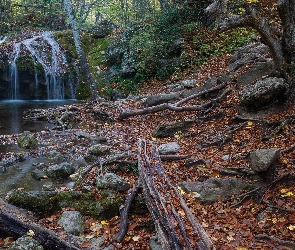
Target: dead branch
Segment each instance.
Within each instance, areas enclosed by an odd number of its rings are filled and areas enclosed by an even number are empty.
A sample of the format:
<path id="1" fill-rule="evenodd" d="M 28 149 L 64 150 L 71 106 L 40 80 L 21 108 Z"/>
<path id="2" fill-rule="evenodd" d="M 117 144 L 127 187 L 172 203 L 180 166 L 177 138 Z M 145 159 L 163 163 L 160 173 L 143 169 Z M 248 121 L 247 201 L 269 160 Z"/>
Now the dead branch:
<path id="1" fill-rule="evenodd" d="M 132 116 L 142 115 L 150 113 L 154 113 L 162 111 L 167 109 L 173 111 L 177 112 L 192 111 L 199 111 L 204 110 L 208 108 L 214 104 L 221 101 L 231 90 L 232 89 L 229 89 L 225 90 L 223 94 L 217 98 L 210 101 L 201 105 L 179 106 L 187 102 L 192 99 L 199 97 L 212 92 L 218 91 L 226 87 L 227 83 L 225 82 L 226 83 L 222 83 L 217 86 L 204 91 L 202 91 L 193 95 L 187 97 L 173 104 L 169 103 L 165 103 L 150 107 L 144 108 L 145 109 L 129 110 L 122 110 L 118 118 L 120 120 L 122 120 Z"/>
<path id="2" fill-rule="evenodd" d="M 212 142 L 207 142 L 203 143 L 202 147 L 205 147 L 216 146 L 220 147 L 224 145 L 228 142 L 231 141 L 234 134 L 234 133 L 248 123 L 246 122 L 244 122 L 235 126 L 233 126 L 226 128 L 223 132 L 223 134 L 227 133 L 227 135 L 221 136 L 214 141 Z"/>
<path id="3" fill-rule="evenodd" d="M 128 215 L 132 202 L 141 188 L 140 184 L 138 181 L 135 186 L 131 189 L 128 192 L 127 197 L 125 201 L 124 205 L 121 209 L 120 207 L 120 216 L 121 218 L 119 231 L 117 233 L 113 238 L 113 240 L 117 242 L 121 242 L 125 235 L 127 230 L 128 220 Z"/>
<path id="4" fill-rule="evenodd" d="M 294 249 L 295 247 L 295 243 L 292 241 L 290 241 L 282 240 L 276 237 L 263 234 L 257 234 L 259 235 L 255 235 L 255 238 L 262 240 L 266 240 L 273 241 L 279 244 L 281 245 L 279 246 L 285 246 L 289 248 Z"/>
<path id="5" fill-rule="evenodd" d="M 152 216 L 161 244 L 164 249 L 215 249 L 210 239 L 203 228 L 191 212 L 178 190 L 172 185 L 161 163 L 160 158 L 155 145 L 153 143 L 148 149 L 146 141 L 140 140 L 139 143 L 139 155 L 138 166 L 141 184 L 142 184 L 147 206 Z"/>
<path id="6" fill-rule="evenodd" d="M 78 250 L 80 249 L 71 244 L 61 239 L 52 231 L 38 224 L 34 221 L 32 216 L 28 216 L 28 212 L 25 211 L 7 203 L 2 199 L 0 199 L 0 235 L 9 236 L 16 238 L 18 238 L 24 235 L 31 229 L 34 233 L 34 237 L 33 238 L 37 240 L 45 249 L 54 249 L 58 250 L 62 249 L 67 250 Z"/>
<path id="7" fill-rule="evenodd" d="M 230 206 L 232 208 L 234 208 L 242 204 L 245 199 L 250 199 L 250 194 L 253 198 L 254 195 L 257 195 L 262 198 L 260 198 L 260 203 L 264 196 L 264 195 L 269 189 L 272 186 L 282 181 L 291 176 L 292 175 L 288 172 L 279 177 L 273 181 L 265 185 L 260 186 L 250 191 L 240 195 L 238 195 L 229 199 L 229 200 L 236 199 L 243 199 L 240 201 Z"/>

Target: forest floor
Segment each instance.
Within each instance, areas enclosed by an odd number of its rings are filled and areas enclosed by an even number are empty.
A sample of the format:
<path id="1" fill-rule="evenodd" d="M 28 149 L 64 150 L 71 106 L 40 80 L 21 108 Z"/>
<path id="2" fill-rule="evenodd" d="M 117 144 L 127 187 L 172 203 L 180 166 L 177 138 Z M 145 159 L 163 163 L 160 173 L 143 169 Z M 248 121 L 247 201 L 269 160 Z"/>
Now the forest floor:
<path id="1" fill-rule="evenodd" d="M 163 161 L 166 172 L 173 184 L 185 181 L 196 181 L 212 177 L 229 178 L 222 170 L 229 168 L 235 169 L 244 168 L 250 168 L 247 156 L 253 149 L 280 148 L 281 152 L 279 160 L 274 171 L 274 180 L 286 174 L 294 175 L 295 146 L 294 126 L 295 106 L 291 99 L 282 104 L 277 103 L 258 111 L 250 112 L 242 109 L 239 104 L 238 89 L 233 82 L 229 84 L 233 89 L 222 102 L 210 111 L 177 112 L 166 110 L 160 112 L 131 117 L 124 120 L 115 119 L 120 115 L 120 109 L 134 109 L 142 108 L 141 103 L 130 100 L 122 103 L 120 108 L 112 104 L 93 103 L 91 108 L 108 112 L 114 120 L 107 122 L 96 122 L 88 111 L 89 105 L 76 105 L 80 110 L 78 127 L 92 134 L 96 134 L 106 137 L 111 144 L 113 151 L 129 153 L 135 162 L 138 149 L 138 139 L 153 140 L 158 146 L 175 140 L 182 148 L 178 154 L 205 160 L 206 164 L 196 167 L 185 167 L 185 160 Z M 189 207 L 206 231 L 217 249 L 294 249 L 295 233 L 295 185 L 291 182 L 284 183 L 278 182 L 267 189 L 264 194 L 260 203 L 256 203 L 251 199 L 240 200 L 234 197 L 225 201 L 218 201 L 210 205 L 201 205 L 196 199 L 193 193 L 182 193 Z M 86 228 L 80 248 L 87 249 L 90 239 L 99 236 L 105 235 L 104 247 L 112 243 L 116 249 L 149 249 L 149 240 L 156 233 L 145 228 L 152 220 L 149 214 L 143 216 L 131 214 L 127 234 L 121 243 L 114 243 L 112 239 L 118 230 L 121 219 L 117 216 L 107 221 L 98 221 L 92 218 L 85 218 Z M 211 59 L 206 65 L 197 69 L 194 74 L 184 72 L 180 79 L 196 79 L 200 83 L 207 79 L 223 72 L 228 65 L 229 56 Z M 196 120 L 184 135 L 177 135 L 173 138 L 154 139 L 151 134 L 158 125 L 187 120 Z M 165 83 L 153 79 L 138 94 L 150 95 L 164 93 L 165 89 Z M 62 234 L 61 228 L 56 225 L 59 214 L 39 220 L 41 224 Z M 213 143 L 229 136 L 229 128 L 242 124 L 244 121 L 244 125 L 235 130 L 230 139 L 221 145 Z M 139 177 L 133 173 L 118 173 L 133 185 Z M 94 167 L 84 182 L 94 186 L 97 168 Z M 203 100 L 194 100 L 188 104 L 202 104 Z M 250 118 L 242 121 L 237 120 L 237 116 Z M 0 245 L 4 246 L 7 239 L 1 239 Z M 66 141 L 65 146 L 61 144 L 57 147 L 61 150 L 67 145 Z M 239 178 L 249 179 L 241 174 Z M 204 142 L 209 145 L 202 148 Z M 287 123 L 283 123 L 287 119 L 291 120 Z"/>

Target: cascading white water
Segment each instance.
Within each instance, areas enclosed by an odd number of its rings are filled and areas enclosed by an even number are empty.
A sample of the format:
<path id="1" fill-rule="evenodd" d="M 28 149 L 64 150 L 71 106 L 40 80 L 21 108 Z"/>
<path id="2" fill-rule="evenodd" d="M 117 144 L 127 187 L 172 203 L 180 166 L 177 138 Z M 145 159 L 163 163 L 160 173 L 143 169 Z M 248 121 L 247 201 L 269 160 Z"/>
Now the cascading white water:
<path id="1" fill-rule="evenodd" d="M 18 85 L 19 83 L 17 65 L 17 59 L 19 58 L 21 51 L 29 53 L 32 57 L 34 61 L 35 67 L 35 76 L 36 94 L 38 94 L 38 85 L 39 83 L 36 68 L 37 63 L 41 64 L 43 68 L 45 76 L 46 82 L 47 95 L 47 99 L 64 99 L 65 94 L 64 87 L 63 76 L 67 67 L 67 63 L 66 58 L 64 52 L 59 45 L 55 39 L 52 32 L 43 32 L 33 37 L 14 44 L 12 54 L 11 52 L 9 56 L 10 62 L 11 78 L 12 90 L 12 98 L 17 100 L 18 96 Z M 35 97 L 38 99 L 38 96 Z"/>

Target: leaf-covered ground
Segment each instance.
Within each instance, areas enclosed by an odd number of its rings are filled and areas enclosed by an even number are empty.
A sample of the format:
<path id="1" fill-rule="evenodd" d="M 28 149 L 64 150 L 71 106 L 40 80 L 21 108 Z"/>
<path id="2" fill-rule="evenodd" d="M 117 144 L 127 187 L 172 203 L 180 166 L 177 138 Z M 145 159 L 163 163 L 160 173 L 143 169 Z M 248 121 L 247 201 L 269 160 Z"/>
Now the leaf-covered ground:
<path id="1" fill-rule="evenodd" d="M 95 103 L 78 106 L 80 121 L 77 126 L 92 134 L 96 134 L 107 137 L 114 151 L 131 155 L 131 159 L 136 160 L 138 138 L 152 140 L 158 145 L 176 140 L 181 147 L 180 154 L 199 159 L 204 159 L 207 163 L 198 167 L 185 167 L 185 160 L 169 161 L 163 161 L 167 173 L 173 184 L 185 181 L 196 181 L 212 177 L 228 178 L 230 176 L 224 173 L 224 169 L 250 168 L 247 156 L 251 150 L 267 148 L 281 148 L 280 158 L 275 170 L 275 180 L 289 172 L 291 177 L 294 173 L 295 142 L 294 127 L 295 108 L 291 100 L 283 104 L 277 103 L 262 110 L 248 113 L 239 106 L 238 89 L 234 83 L 227 83 L 234 88 L 221 103 L 208 112 L 186 112 L 176 113 L 172 111 L 163 111 L 153 114 L 131 117 L 122 121 L 116 120 L 121 109 L 131 109 L 142 108 L 140 101 L 124 101 L 120 105 Z M 260 204 L 256 204 L 252 199 L 242 200 L 234 197 L 226 202 L 219 201 L 207 206 L 201 205 L 191 193 L 182 193 L 191 210 L 205 229 L 217 249 L 293 249 L 295 238 L 295 187 L 291 180 L 284 183 L 278 182 L 267 189 Z M 88 249 L 89 241 L 98 236 L 105 236 L 104 247 L 112 243 L 116 249 L 149 249 L 149 240 L 155 233 L 151 226 L 151 216 L 147 214 L 142 216 L 131 214 L 127 234 L 121 243 L 115 243 L 111 240 L 118 230 L 120 221 L 120 217 L 115 217 L 108 221 L 97 221 L 91 218 L 85 218 L 86 226 L 85 234 L 81 238 L 80 249 Z M 228 56 L 213 59 L 193 74 L 185 73 L 179 77 L 183 79 L 197 79 L 199 85 L 210 77 L 217 75 L 228 66 Z M 197 120 L 185 134 L 177 134 L 172 138 L 158 139 L 150 136 L 157 125 L 185 120 Z M 154 80 L 150 82 L 140 94 L 150 95 L 165 92 L 165 83 Z M 104 110 L 110 114 L 114 121 L 104 122 L 95 122 L 88 109 Z M 39 222 L 60 233 L 62 238 L 62 230 L 56 225 L 58 214 L 44 219 Z M 118 173 L 129 181 L 133 186 L 139 176 L 132 173 Z M 97 168 L 93 168 L 84 182 L 93 185 L 96 174 Z M 69 145 L 70 141 L 63 141 L 56 147 L 61 151 Z M 189 104 L 202 104 L 200 100 L 191 100 Z M 79 154 L 88 149 L 81 146 Z M 8 239 L 0 240 L 0 246 L 4 244 Z M 237 117 L 250 117 L 242 121 Z M 231 134 L 232 128 L 237 128 Z M 242 175 L 235 177 L 246 178 Z M 174 81 L 172 76 L 170 83 Z"/>

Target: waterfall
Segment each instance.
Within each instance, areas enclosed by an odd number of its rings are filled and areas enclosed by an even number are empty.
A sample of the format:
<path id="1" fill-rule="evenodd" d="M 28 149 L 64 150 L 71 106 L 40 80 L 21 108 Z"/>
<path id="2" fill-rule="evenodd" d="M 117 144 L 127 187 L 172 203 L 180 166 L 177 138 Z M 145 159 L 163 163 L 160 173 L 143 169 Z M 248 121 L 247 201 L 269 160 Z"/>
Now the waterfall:
<path id="1" fill-rule="evenodd" d="M 59 45 L 55 39 L 52 32 L 43 32 L 38 34 L 31 38 L 26 39 L 14 44 L 13 49 L 9 56 L 10 61 L 11 83 L 12 95 L 13 100 L 18 98 L 19 79 L 17 65 L 17 61 L 21 53 L 27 55 L 31 55 L 34 62 L 35 75 L 36 97 L 38 100 L 38 92 L 40 81 L 38 81 L 38 76 L 36 68 L 37 63 L 41 64 L 44 71 L 44 75 L 46 83 L 47 99 L 64 99 L 65 94 L 64 85 L 64 76 L 66 72 L 67 65 L 67 61 L 64 52 Z"/>

